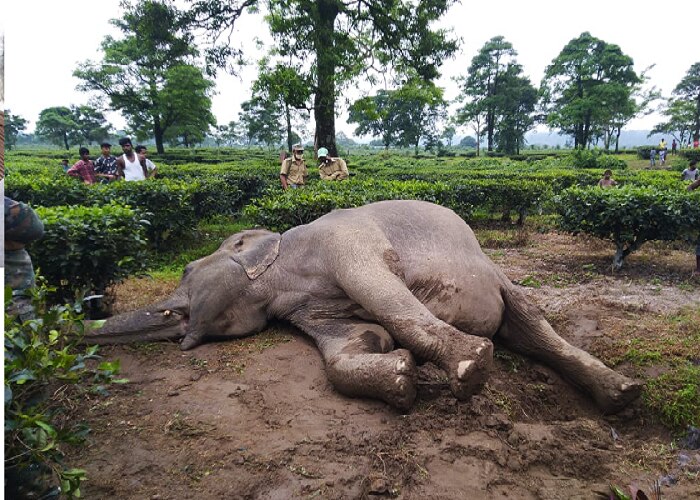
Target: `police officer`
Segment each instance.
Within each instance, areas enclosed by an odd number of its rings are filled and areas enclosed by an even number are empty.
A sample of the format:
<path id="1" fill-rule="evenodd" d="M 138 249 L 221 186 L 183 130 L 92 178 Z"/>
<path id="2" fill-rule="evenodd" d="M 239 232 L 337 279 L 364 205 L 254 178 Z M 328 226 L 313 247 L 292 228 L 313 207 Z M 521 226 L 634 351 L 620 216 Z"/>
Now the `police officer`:
<path id="1" fill-rule="evenodd" d="M 319 170 L 320 176 L 322 180 L 343 180 L 348 178 L 349 174 L 346 163 L 342 158 L 333 158 L 328 156 L 328 150 L 324 147 L 318 149 Z"/>
<path id="2" fill-rule="evenodd" d="M 25 248 L 27 244 L 42 237 L 44 232 L 43 223 L 32 209 L 27 205 L 4 196 L 5 208 L 5 234 L 4 239 L 6 284 L 12 288 L 13 302 L 8 313 L 18 315 L 21 321 L 31 318 L 33 311 L 30 299 L 25 296 L 25 291 L 35 285 L 35 277 L 31 259 Z"/>
<path id="3" fill-rule="evenodd" d="M 295 144 L 292 148 L 292 158 L 286 158 L 282 163 L 280 174 L 280 179 L 283 189 L 285 190 L 289 188 L 297 188 L 304 185 L 307 174 L 307 167 L 303 158 L 304 151 L 302 144 Z"/>

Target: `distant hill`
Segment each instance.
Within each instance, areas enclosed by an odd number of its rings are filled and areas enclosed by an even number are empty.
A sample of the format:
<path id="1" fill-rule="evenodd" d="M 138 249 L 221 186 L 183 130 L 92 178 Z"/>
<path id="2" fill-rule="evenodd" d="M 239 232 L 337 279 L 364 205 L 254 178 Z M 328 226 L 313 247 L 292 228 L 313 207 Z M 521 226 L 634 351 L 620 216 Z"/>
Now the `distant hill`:
<path id="1" fill-rule="evenodd" d="M 666 139 L 667 143 L 671 143 L 673 138 L 667 135 L 655 134 L 647 138 L 648 130 L 623 130 L 620 136 L 620 148 L 632 148 L 645 145 L 651 145 L 658 144 L 662 138 Z M 528 145 L 545 145 L 550 147 L 554 147 L 558 145 L 562 147 L 573 144 L 573 140 L 570 136 L 560 135 L 556 132 L 529 132 L 525 137 Z"/>

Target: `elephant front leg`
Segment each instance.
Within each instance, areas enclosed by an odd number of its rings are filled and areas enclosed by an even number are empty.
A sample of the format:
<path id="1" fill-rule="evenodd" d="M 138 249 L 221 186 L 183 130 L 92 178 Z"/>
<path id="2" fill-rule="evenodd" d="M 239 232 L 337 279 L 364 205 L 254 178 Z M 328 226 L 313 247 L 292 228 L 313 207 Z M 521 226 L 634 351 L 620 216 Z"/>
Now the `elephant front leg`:
<path id="1" fill-rule="evenodd" d="M 381 400 L 402 411 L 406 411 L 413 405 L 416 395 L 417 371 L 415 362 L 410 352 L 405 349 L 393 350 L 394 344 L 393 340 L 386 330 L 379 325 L 361 321 L 339 320 L 312 324 L 305 322 L 298 325 L 315 339 L 325 361 L 327 375 L 334 388 L 343 394 L 352 397 L 368 397 Z"/>

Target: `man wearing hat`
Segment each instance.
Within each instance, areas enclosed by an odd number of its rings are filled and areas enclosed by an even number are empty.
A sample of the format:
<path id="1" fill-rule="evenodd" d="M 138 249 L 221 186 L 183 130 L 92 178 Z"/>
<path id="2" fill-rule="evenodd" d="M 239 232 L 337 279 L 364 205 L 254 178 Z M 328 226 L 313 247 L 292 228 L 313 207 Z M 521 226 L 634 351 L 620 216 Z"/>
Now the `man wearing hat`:
<path id="1" fill-rule="evenodd" d="M 96 177 L 98 177 L 102 183 L 106 183 L 114 181 L 118 179 L 117 170 L 117 161 L 115 156 L 111 155 L 111 144 L 107 142 L 104 142 L 100 145 L 101 149 L 101 156 L 95 160 L 95 167 Z"/>
<path id="2" fill-rule="evenodd" d="M 328 150 L 324 147 L 318 149 L 319 170 L 320 176 L 322 180 L 343 180 L 348 178 L 349 174 L 346 163 L 342 158 L 333 158 L 328 156 Z"/>
<path id="3" fill-rule="evenodd" d="M 294 189 L 304 185 L 307 174 L 307 167 L 303 158 L 304 151 L 302 144 L 295 144 L 292 148 L 292 157 L 285 159 L 282 163 L 280 174 L 280 180 L 284 191 L 290 187 Z"/>

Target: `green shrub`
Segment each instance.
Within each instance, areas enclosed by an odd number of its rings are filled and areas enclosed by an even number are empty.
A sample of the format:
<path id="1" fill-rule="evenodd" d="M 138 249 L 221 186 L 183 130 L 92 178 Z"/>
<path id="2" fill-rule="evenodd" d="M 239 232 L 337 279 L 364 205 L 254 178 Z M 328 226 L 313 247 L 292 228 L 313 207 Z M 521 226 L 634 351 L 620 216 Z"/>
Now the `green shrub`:
<path id="1" fill-rule="evenodd" d="M 680 155 L 684 157 L 689 161 L 696 160 L 696 161 L 700 161 L 700 149 L 683 149 L 681 150 L 680 151 Z"/>
<path id="2" fill-rule="evenodd" d="M 86 292 L 92 290 L 102 293 L 108 285 L 144 268 L 147 243 L 145 237 L 147 222 L 142 219 L 138 211 L 112 203 L 99 207 L 39 207 L 35 210 L 44 223 L 44 237 L 30 245 L 29 251 L 35 267 L 39 268 L 50 284 L 56 288 L 59 300 L 65 300 L 80 291 Z"/>
<path id="3" fill-rule="evenodd" d="M 8 498 L 53 498 L 58 489 L 51 485 L 58 480 L 61 493 L 69 498 L 80 497 L 80 485 L 87 475 L 83 469 L 69 468 L 64 462 L 63 446 L 83 443 L 89 431 L 85 425 L 68 418 L 64 411 L 65 403 L 72 399 L 83 397 L 86 392 L 105 393 L 104 384 L 124 381 L 113 379 L 119 368 L 119 361 L 96 363 L 98 347 L 78 348 L 77 344 L 86 328 L 79 304 L 72 306 L 64 305 L 47 308 L 45 298 L 47 288 L 38 288 L 34 293 L 35 318 L 20 323 L 17 318 L 5 315 L 4 409 L 5 413 L 5 493 Z M 11 291 L 8 286 L 5 293 L 6 307 L 11 299 Z"/>
<path id="4" fill-rule="evenodd" d="M 582 232 L 615 242 L 616 252 L 613 261 L 613 268 L 621 269 L 625 257 L 637 249 L 646 241 L 658 240 L 669 241 L 687 238 L 693 241 L 700 236 L 700 213 L 697 209 L 700 204 L 700 193 L 690 193 L 682 191 L 666 191 L 650 187 L 623 187 L 618 189 L 582 188 L 571 188 L 563 192 L 557 199 L 557 208 L 562 217 L 561 228 L 574 233 Z"/>
<path id="5" fill-rule="evenodd" d="M 644 401 L 655 413 L 659 414 L 662 422 L 670 427 L 677 429 L 683 429 L 690 425 L 695 426 L 700 425 L 700 367 L 694 366 L 687 361 L 685 364 L 677 368 L 648 381 L 644 393 Z"/>

